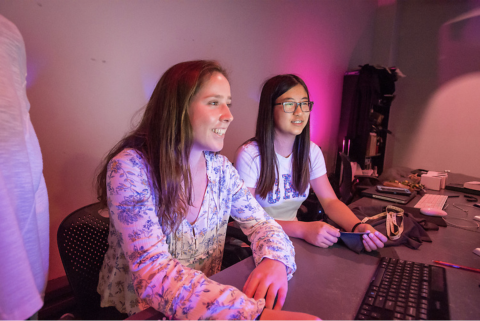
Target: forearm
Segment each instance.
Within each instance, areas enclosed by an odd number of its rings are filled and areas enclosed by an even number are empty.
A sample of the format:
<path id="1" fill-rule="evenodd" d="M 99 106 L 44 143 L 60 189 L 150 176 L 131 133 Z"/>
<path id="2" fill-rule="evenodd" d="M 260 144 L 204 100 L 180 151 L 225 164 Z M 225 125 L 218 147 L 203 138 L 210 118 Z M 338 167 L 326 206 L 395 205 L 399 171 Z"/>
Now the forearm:
<path id="1" fill-rule="evenodd" d="M 269 258 L 281 262 L 286 266 L 287 274 L 287 278 L 290 279 L 293 275 L 296 269 L 295 258 L 295 253 L 293 245 L 287 235 L 278 223 L 276 223 L 270 216 L 268 220 L 256 226 L 257 227 L 249 236 L 254 259 L 257 266 L 265 258 Z"/>
<path id="2" fill-rule="evenodd" d="M 136 292 L 154 308 L 175 319 L 197 320 L 202 319 L 254 319 L 263 309 L 265 304 L 264 300 L 256 300 L 248 297 L 239 290 L 231 286 L 220 284 L 207 278 L 203 273 L 183 266 L 175 260 L 170 260 L 167 264 L 163 264 L 161 269 L 151 268 L 149 272 L 144 273 L 141 279 L 135 279 L 134 284 Z"/>
<path id="3" fill-rule="evenodd" d="M 345 231 L 350 232 L 355 225 L 361 221 L 353 214 L 353 213 L 344 203 L 337 199 L 331 200 L 328 204 L 324 205 L 324 209 L 329 218 L 333 220 L 337 224 L 345 230 Z"/>
<path id="4" fill-rule="evenodd" d="M 304 239 L 305 237 L 305 231 L 307 222 L 297 221 L 288 221 L 276 220 L 276 221 L 282 228 L 286 234 L 290 237 L 292 237 Z"/>
<path id="5" fill-rule="evenodd" d="M 294 259 L 295 253 L 293 245 L 281 226 L 275 222 L 275 220 L 268 215 L 253 197 L 249 190 L 241 182 L 241 186 L 235 193 L 232 198 L 232 204 L 230 214 L 238 223 L 243 232 L 247 235 L 250 241 L 254 259 L 257 266 L 265 257 L 282 262 L 287 268 L 288 279 L 291 278 L 296 269 L 296 265 Z"/>

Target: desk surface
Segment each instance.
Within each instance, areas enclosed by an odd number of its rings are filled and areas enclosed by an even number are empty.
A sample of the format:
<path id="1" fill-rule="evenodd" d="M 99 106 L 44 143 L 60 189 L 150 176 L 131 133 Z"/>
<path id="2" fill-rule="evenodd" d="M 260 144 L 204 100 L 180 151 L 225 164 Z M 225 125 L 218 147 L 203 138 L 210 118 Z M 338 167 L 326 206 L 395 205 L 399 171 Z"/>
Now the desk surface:
<path id="1" fill-rule="evenodd" d="M 471 252 L 480 245 L 480 234 L 451 226 L 440 227 L 439 231 L 427 231 L 433 243 L 423 243 L 417 251 L 403 246 L 384 248 L 377 252 L 357 254 L 343 246 L 337 244 L 327 249 L 315 247 L 302 240 L 292 238 L 296 253 L 297 271 L 289 282 L 289 289 L 284 307 L 285 310 L 309 313 L 324 319 L 350 320 L 354 318 L 381 256 L 386 256 L 433 265 L 432 260 L 438 260 L 476 268 L 480 268 L 480 257 Z M 446 267 L 451 319 L 480 319 L 480 273 Z M 253 258 L 247 258 L 241 262 L 211 277 L 215 281 L 234 286 L 241 289 L 254 267 Z M 447 221 L 457 225 L 472 226 L 473 216 L 480 215 L 480 208 L 464 207 L 468 214 L 457 208 L 452 204 L 472 205 L 461 196 L 457 198 L 448 198 Z M 367 198 L 363 198 L 349 205 L 350 207 L 384 205 L 393 204 L 388 202 Z M 158 314 L 155 310 L 149 309 L 132 317 L 132 319 L 155 319 Z M 450 195 L 463 195 L 452 191 L 432 192 Z M 414 206 L 421 196 L 418 196 L 406 206 Z M 468 222 L 455 218 L 466 218 Z"/>

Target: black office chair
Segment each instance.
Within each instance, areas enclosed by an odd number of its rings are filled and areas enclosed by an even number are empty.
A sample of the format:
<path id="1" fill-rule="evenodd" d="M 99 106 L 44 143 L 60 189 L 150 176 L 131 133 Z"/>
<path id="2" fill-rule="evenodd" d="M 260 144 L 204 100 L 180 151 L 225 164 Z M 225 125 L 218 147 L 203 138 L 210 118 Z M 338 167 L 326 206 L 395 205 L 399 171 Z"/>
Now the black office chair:
<path id="1" fill-rule="evenodd" d="M 300 207 L 297 212 L 297 220 L 307 222 L 318 221 L 323 221 L 325 218 L 325 214 L 322 206 L 315 193 L 311 187 L 307 198 Z"/>
<path id="2" fill-rule="evenodd" d="M 57 234 L 57 242 L 60 255 L 66 274 L 68 280 L 73 292 L 76 303 L 76 310 L 74 314 L 76 319 L 105 320 L 118 320 L 128 318 L 127 314 L 120 313 L 115 307 L 100 308 L 100 296 L 97 292 L 97 288 L 100 270 L 102 266 L 105 254 L 108 248 L 109 218 L 101 216 L 98 212 L 101 208 L 100 203 L 94 203 L 79 209 L 67 216 L 60 225 Z"/>
<path id="3" fill-rule="evenodd" d="M 227 226 L 223 257 L 221 271 L 251 256 L 252 255 L 252 251 L 250 247 L 251 243 L 241 229 L 233 225 L 234 220 L 230 216 L 229 221 L 229 225 Z M 239 240 L 249 246 L 248 247 L 239 245 Z"/>
<path id="4" fill-rule="evenodd" d="M 342 163 L 342 175 L 339 185 L 339 199 L 347 205 L 357 198 L 359 198 L 359 193 L 364 189 L 370 186 L 374 186 L 381 183 L 376 177 L 365 175 L 356 175 L 352 177 L 352 169 L 350 160 L 346 154 L 339 152 Z"/>

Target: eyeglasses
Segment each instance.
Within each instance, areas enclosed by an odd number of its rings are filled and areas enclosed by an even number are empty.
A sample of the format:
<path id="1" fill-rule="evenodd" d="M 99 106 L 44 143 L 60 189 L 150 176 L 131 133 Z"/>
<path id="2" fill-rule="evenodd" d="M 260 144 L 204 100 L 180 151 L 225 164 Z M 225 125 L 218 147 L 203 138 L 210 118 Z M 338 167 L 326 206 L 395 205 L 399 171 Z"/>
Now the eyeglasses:
<path id="1" fill-rule="evenodd" d="M 283 105 L 283 109 L 285 113 L 294 113 L 298 106 L 304 112 L 310 112 L 312 109 L 314 102 L 312 101 L 294 102 L 288 101 L 286 102 L 273 104 L 276 105 Z"/>

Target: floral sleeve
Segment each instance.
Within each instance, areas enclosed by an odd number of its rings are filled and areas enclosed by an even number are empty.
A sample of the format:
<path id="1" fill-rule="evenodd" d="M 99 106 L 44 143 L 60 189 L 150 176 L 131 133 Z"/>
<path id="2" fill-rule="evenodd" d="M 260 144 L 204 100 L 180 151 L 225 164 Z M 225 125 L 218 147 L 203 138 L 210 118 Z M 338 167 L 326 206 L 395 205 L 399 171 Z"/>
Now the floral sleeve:
<path id="1" fill-rule="evenodd" d="M 250 241 L 256 266 L 261 262 L 263 258 L 270 258 L 284 263 L 287 269 L 287 276 L 289 281 L 296 269 L 294 247 L 290 240 L 279 224 L 267 214 L 246 187 L 240 178 L 236 169 L 232 166 L 232 170 L 230 175 L 233 182 L 233 188 L 236 192 L 233 193 L 232 200 L 231 215 L 239 224 L 242 230 L 248 237 Z"/>
<path id="2" fill-rule="evenodd" d="M 133 280 L 133 286 L 138 297 L 149 305 L 168 316 L 177 319 L 255 319 L 262 310 L 264 305 L 263 299 L 257 301 L 246 297 L 242 292 L 233 287 L 219 284 L 207 278 L 202 272 L 185 267 L 168 253 L 168 246 L 157 217 L 154 202 L 154 196 L 149 185 L 148 176 L 145 164 L 137 152 L 130 150 L 124 150 L 109 163 L 107 176 L 108 204 L 111 220 L 115 229 L 119 236 L 119 242 L 126 258 Z M 263 234 L 255 239 L 261 238 Z"/>

